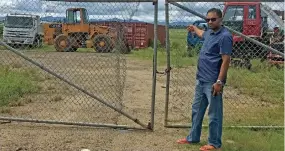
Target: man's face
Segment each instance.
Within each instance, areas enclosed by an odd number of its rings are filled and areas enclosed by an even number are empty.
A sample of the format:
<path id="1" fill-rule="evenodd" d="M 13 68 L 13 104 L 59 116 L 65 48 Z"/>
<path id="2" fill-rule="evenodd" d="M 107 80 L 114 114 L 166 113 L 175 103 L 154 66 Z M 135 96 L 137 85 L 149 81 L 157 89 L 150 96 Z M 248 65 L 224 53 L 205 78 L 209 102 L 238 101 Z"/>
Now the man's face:
<path id="1" fill-rule="evenodd" d="M 217 29 L 221 24 L 222 19 L 218 17 L 218 15 L 214 12 L 209 12 L 206 17 L 206 20 L 208 24 L 209 28 L 213 29 Z"/>

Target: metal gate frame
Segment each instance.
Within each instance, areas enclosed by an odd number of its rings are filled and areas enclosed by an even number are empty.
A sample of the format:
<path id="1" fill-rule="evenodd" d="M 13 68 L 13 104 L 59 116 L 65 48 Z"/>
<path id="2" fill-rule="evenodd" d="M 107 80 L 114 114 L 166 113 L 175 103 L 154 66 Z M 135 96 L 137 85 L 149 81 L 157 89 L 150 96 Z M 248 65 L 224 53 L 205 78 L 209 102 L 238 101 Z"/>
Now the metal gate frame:
<path id="1" fill-rule="evenodd" d="M 74 125 L 81 126 L 104 127 L 124 129 L 130 129 L 147 130 L 154 131 L 154 121 L 155 103 L 156 81 L 157 56 L 157 35 L 158 13 L 158 0 L 79 0 L 41 0 L 44 1 L 52 1 L 75 2 L 119 2 L 117 3 L 124 2 L 152 2 L 154 6 L 154 39 L 153 66 L 152 89 L 151 109 L 151 113 L 150 122 L 147 124 L 142 123 L 139 119 L 111 105 L 106 101 L 98 97 L 79 86 L 66 79 L 42 65 L 30 58 L 26 56 L 18 50 L 11 47 L 1 40 L 0 41 L 0 45 L 5 46 L 8 50 L 17 55 L 36 66 L 59 79 L 60 80 L 66 83 L 72 87 L 78 90 L 92 98 L 98 101 L 106 106 L 123 115 L 137 124 L 141 126 L 141 128 L 126 126 L 128 125 L 105 124 L 96 123 L 74 122 L 64 122 L 52 120 L 40 120 L 21 118 L 6 117 L 0 116 L 0 120 L 8 121 L 27 122 L 42 123 L 53 124 Z"/>
<path id="2" fill-rule="evenodd" d="M 206 19 L 206 17 L 196 11 L 182 5 L 177 2 L 225 2 L 229 1 L 230 2 L 232 0 L 214 0 L 210 1 L 206 0 L 165 0 L 165 12 L 166 32 L 166 50 L 167 56 L 166 81 L 166 87 L 165 106 L 164 123 L 164 127 L 169 128 L 191 128 L 191 124 L 169 124 L 168 121 L 168 117 L 169 113 L 168 112 L 169 108 L 170 82 L 171 67 L 170 56 L 170 46 L 169 27 L 169 23 L 170 25 L 169 18 L 169 5 L 173 5 L 185 11 L 201 18 L 202 19 Z M 255 44 L 264 48 L 266 48 L 267 51 L 271 51 L 283 57 L 284 59 L 284 53 L 280 52 L 279 51 L 264 44 L 241 33 L 235 30 L 230 28 L 231 27 L 223 26 L 231 32 Z M 284 129 L 285 127 L 285 126 L 225 126 L 222 128 L 244 128 L 269 129 L 267 128 L 274 129 Z M 269 0 L 261 0 L 258 2 L 274 2 L 270 0 Z M 282 0 L 274 0 L 275 3 L 276 2 L 285 2 Z M 203 127 L 208 127 L 208 125 L 203 125 Z M 248 0 L 246 1 L 244 2 L 248 2 Z"/>

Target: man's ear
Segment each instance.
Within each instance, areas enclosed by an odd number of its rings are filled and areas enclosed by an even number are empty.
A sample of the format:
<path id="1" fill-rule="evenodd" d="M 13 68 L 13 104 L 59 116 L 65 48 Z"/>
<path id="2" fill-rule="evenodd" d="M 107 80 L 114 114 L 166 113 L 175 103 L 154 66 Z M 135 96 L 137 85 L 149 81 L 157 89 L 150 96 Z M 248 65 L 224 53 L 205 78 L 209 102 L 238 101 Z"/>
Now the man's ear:
<path id="1" fill-rule="evenodd" d="M 223 16 L 220 20 L 220 25 L 224 24 L 223 23 Z"/>

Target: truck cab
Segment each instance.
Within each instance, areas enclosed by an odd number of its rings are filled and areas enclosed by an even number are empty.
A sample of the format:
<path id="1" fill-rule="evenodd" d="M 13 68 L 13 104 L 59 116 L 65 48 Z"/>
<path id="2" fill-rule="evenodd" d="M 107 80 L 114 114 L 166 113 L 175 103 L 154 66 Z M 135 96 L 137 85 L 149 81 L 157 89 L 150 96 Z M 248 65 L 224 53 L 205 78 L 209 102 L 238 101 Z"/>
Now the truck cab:
<path id="1" fill-rule="evenodd" d="M 5 17 L 5 18 L 3 30 L 3 41 L 12 46 L 23 45 L 27 45 L 34 46 L 38 47 L 42 45 L 43 32 L 42 29 L 40 22 L 40 17 L 36 15 L 22 14 L 10 14 Z"/>
<path id="2" fill-rule="evenodd" d="M 259 2 L 225 2 L 223 24 L 243 34 L 255 39 L 262 38 L 262 37 L 264 33 L 268 28 L 267 18 L 265 14 L 262 12 L 260 7 L 261 3 Z M 239 36 L 235 35 L 234 36 L 234 43 L 243 41 L 243 38 Z"/>
<path id="3" fill-rule="evenodd" d="M 264 44 L 269 45 L 272 47 L 276 45 L 272 43 L 271 36 L 272 32 L 269 31 L 269 24 L 268 20 L 269 18 L 274 21 L 274 23 L 280 26 L 280 27 L 284 27 L 284 12 L 270 9 L 272 8 L 259 2 L 225 2 L 223 13 L 223 24 L 239 32 Z M 266 57 L 268 53 L 264 48 L 258 45 L 245 40 L 240 36 L 233 34 L 233 39 L 234 47 L 232 55 L 232 59 L 238 59 L 240 63 L 241 61 L 249 70 L 251 66 L 250 59 L 257 58 L 263 61 Z M 281 49 L 285 47 L 280 47 Z M 281 44 L 284 45 L 284 43 Z"/>
<path id="4" fill-rule="evenodd" d="M 187 37 L 187 52 L 189 57 L 191 57 L 195 55 L 196 54 L 198 54 L 201 47 L 204 41 L 204 39 L 199 37 L 198 36 L 195 32 L 188 32 Z M 193 22 L 193 25 L 205 31 L 208 30 L 208 26 L 206 21 L 204 20 L 197 20 Z"/>

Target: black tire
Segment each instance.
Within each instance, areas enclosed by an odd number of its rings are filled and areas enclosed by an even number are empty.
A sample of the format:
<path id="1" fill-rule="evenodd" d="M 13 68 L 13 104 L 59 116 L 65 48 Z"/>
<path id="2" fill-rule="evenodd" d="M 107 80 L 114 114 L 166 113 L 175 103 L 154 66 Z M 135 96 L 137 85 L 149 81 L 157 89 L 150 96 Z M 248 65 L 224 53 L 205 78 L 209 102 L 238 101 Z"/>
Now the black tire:
<path id="1" fill-rule="evenodd" d="M 43 46 L 43 41 L 41 37 L 39 36 L 37 36 L 34 41 L 33 47 L 35 48 L 39 48 Z"/>
<path id="2" fill-rule="evenodd" d="M 72 47 L 70 50 L 70 52 L 76 52 L 77 50 L 77 48 L 76 47 Z"/>
<path id="3" fill-rule="evenodd" d="M 119 53 L 123 54 L 127 54 L 131 52 L 131 49 L 129 45 L 128 46 L 128 42 L 126 38 L 125 37 L 124 32 L 121 31 L 121 29 L 119 29 L 117 34 L 116 45 L 119 52 Z"/>
<path id="4" fill-rule="evenodd" d="M 70 39 L 68 38 L 69 37 L 63 34 L 61 34 L 57 36 L 54 41 L 54 46 L 56 50 L 56 51 L 61 52 L 66 52 L 70 51 L 71 48 Z M 63 41 L 65 41 L 66 45 L 64 46 L 63 46 L 59 44 Z"/>
<path id="5" fill-rule="evenodd" d="M 95 36 L 93 41 L 94 47 L 96 51 L 96 52 L 105 53 L 111 52 L 113 47 L 112 48 L 112 43 L 111 39 L 108 35 L 104 35 L 100 34 L 102 35 L 97 35 Z"/>

